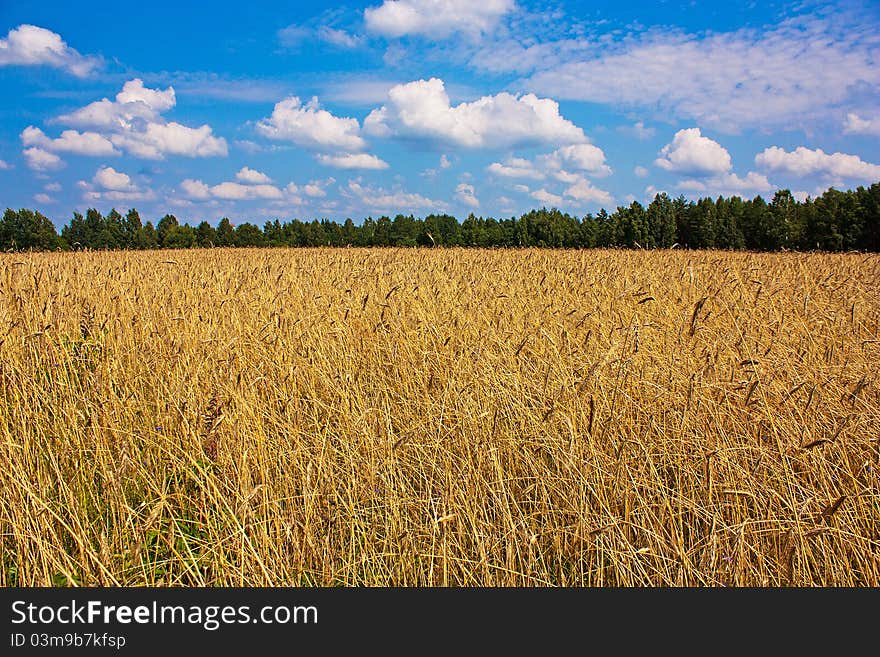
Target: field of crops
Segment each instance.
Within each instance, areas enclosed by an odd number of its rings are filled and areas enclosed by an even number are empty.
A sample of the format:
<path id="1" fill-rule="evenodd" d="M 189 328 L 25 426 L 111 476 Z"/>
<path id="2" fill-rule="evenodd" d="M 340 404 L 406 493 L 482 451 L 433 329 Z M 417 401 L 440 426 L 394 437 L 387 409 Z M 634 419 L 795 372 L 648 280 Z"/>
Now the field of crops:
<path id="1" fill-rule="evenodd" d="M 765 254 L 669 251 L 326 249 L 0 254 L 0 585 L 561 585 L 880 585 L 880 255 Z"/>

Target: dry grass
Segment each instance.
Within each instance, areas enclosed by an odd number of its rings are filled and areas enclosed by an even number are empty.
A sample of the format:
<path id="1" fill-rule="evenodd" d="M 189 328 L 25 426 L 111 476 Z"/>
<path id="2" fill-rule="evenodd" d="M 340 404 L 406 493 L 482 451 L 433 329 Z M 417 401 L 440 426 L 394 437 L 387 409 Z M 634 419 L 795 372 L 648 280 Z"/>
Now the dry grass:
<path id="1" fill-rule="evenodd" d="M 708 252 L 331 250 L 318 249 L 0 255 L 0 552 L 2 585 L 880 585 L 880 381 L 880 257 L 873 255 L 763 255 Z"/>

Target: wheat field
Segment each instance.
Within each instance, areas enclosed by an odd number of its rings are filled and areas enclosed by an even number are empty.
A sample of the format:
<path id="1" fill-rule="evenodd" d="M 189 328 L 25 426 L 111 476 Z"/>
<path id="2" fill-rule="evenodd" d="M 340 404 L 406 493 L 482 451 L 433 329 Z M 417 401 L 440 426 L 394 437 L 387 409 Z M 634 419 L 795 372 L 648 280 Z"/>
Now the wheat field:
<path id="1" fill-rule="evenodd" d="M 323 249 L 0 254 L 0 545 L 1 585 L 588 586 L 879 586 L 880 582 L 880 256 L 860 254 L 767 254 L 667 251 Z"/>

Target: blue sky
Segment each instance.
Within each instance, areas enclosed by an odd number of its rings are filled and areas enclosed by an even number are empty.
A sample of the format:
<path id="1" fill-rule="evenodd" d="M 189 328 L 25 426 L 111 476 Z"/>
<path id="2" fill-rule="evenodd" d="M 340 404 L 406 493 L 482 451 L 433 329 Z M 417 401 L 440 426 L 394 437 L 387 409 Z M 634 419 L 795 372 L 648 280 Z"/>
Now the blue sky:
<path id="1" fill-rule="evenodd" d="M 834 2 L 531 2 L 524 0 L 379 0 L 346 4 L 233 2 L 187 3 L 160 0 L 148 3 L 0 3 L 0 202 L 5 207 L 33 207 L 63 225 L 75 210 L 137 207 L 144 219 L 156 220 L 168 211 L 191 223 L 228 216 L 235 222 L 298 218 L 362 219 L 383 214 L 444 212 L 501 217 L 552 205 L 577 215 L 650 199 L 659 191 L 695 198 L 710 195 L 768 196 L 785 187 L 801 198 L 880 181 L 880 6 L 870 1 Z"/>

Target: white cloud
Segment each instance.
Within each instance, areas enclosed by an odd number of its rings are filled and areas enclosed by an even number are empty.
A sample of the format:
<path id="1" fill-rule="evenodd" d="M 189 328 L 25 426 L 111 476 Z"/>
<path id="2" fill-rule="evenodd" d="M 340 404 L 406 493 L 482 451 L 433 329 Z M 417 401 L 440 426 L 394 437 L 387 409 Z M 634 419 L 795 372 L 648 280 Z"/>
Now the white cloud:
<path id="1" fill-rule="evenodd" d="M 437 78 L 397 85 L 389 91 L 387 103 L 380 108 L 372 111 L 364 121 L 364 133 L 385 137 L 392 136 L 436 141 L 467 148 L 498 147 L 547 143 L 554 144 L 574 144 L 588 142 L 583 130 L 560 115 L 558 102 L 547 98 L 542 99 L 532 94 L 517 96 L 502 92 L 494 96 L 485 96 L 475 101 L 452 106 L 443 81 Z"/>
<path id="2" fill-rule="evenodd" d="M 634 173 L 637 177 L 642 178 L 646 177 L 649 173 L 649 169 L 639 165 L 634 168 Z"/>
<path id="3" fill-rule="evenodd" d="M 200 180 L 186 179 L 180 183 L 180 190 L 189 198 L 197 200 L 208 200 L 211 196 L 211 191 L 209 186 Z"/>
<path id="4" fill-rule="evenodd" d="M 124 192 L 118 191 L 106 191 L 88 190 L 83 194 L 83 198 L 89 201 L 109 201 L 120 202 L 149 201 L 156 200 L 156 195 L 152 190 Z"/>
<path id="5" fill-rule="evenodd" d="M 243 183 L 250 184 L 268 184 L 272 182 L 270 177 L 264 173 L 249 168 L 246 166 L 236 173 L 236 179 Z"/>
<path id="6" fill-rule="evenodd" d="M 344 30 L 322 25 L 316 28 L 308 25 L 292 24 L 276 32 L 281 45 L 288 48 L 296 49 L 303 45 L 313 45 L 317 39 L 338 48 L 349 49 L 359 47 L 363 42 L 363 37 L 352 34 Z"/>
<path id="7" fill-rule="evenodd" d="M 409 35 L 421 35 L 433 37 L 444 37 L 456 32 L 462 32 L 474 35 L 490 31 L 504 15 L 515 10 L 515 0 L 483 0 L 477 3 L 470 0 L 384 0 L 381 6 L 367 8 L 364 12 L 364 18 L 367 29 L 371 32 L 393 38 Z"/>
<path id="8" fill-rule="evenodd" d="M 134 188 L 132 184 L 131 179 L 127 174 L 117 171 L 111 167 L 102 167 L 96 173 L 92 181 L 104 190 L 115 191 L 132 191 Z"/>
<path id="9" fill-rule="evenodd" d="M 327 196 L 326 189 L 337 181 L 331 177 L 324 180 L 312 180 L 307 184 L 303 186 L 301 191 L 307 196 L 314 198 L 323 198 Z"/>
<path id="10" fill-rule="evenodd" d="M 564 195 L 581 202 L 588 203 L 588 202 L 610 204 L 614 198 L 606 191 L 595 187 L 586 178 L 582 178 L 576 182 L 565 190 Z"/>
<path id="11" fill-rule="evenodd" d="M 475 190 L 473 185 L 461 183 L 456 186 L 455 198 L 463 204 L 473 208 L 476 208 L 480 206 L 480 202 L 475 195 Z"/>
<path id="12" fill-rule="evenodd" d="M 242 150 L 250 154 L 261 152 L 264 148 L 262 146 L 250 140 L 236 140 L 232 143 L 236 146 Z"/>
<path id="13" fill-rule="evenodd" d="M 755 157 L 756 165 L 769 170 L 786 172 L 794 175 L 803 176 L 822 173 L 830 177 L 871 181 L 880 180 L 880 165 L 865 162 L 855 155 L 840 153 L 828 154 L 820 149 L 811 150 L 802 146 L 790 152 L 775 146 L 766 149 Z"/>
<path id="14" fill-rule="evenodd" d="M 667 194 L 665 189 L 658 188 L 653 185 L 648 185 L 644 190 L 646 201 L 651 202 L 657 194 Z"/>
<path id="15" fill-rule="evenodd" d="M 44 65 L 62 69 L 78 77 L 87 77 L 101 65 L 100 57 L 84 56 L 66 44 L 59 34 L 37 26 L 24 24 L 10 30 L 6 38 L 0 40 L 0 65 L 18 65 L 31 66 Z"/>
<path id="16" fill-rule="evenodd" d="M 513 178 L 523 178 L 541 180 L 546 177 L 544 173 L 537 168 L 534 162 L 523 158 L 509 158 L 502 163 L 494 162 L 487 167 L 487 171 L 497 176 Z"/>
<path id="17" fill-rule="evenodd" d="M 880 116 L 864 118 L 855 113 L 848 113 L 844 122 L 843 132 L 847 134 L 861 134 L 875 136 L 880 136 Z"/>
<path id="18" fill-rule="evenodd" d="M 880 67 L 876 66 L 876 20 L 840 11 L 834 14 L 800 16 L 763 29 L 744 28 L 731 32 L 686 33 L 667 28 L 625 34 L 600 42 L 585 38 L 582 51 L 562 52 L 559 57 L 534 59 L 532 77 L 523 83 L 527 89 L 557 98 L 647 108 L 663 115 L 689 119 L 726 132 L 736 132 L 747 127 L 791 126 L 826 119 L 830 112 L 858 96 L 860 88 L 876 88 L 880 82 Z M 502 59 L 495 66 L 505 65 Z"/>
<path id="19" fill-rule="evenodd" d="M 521 193 L 529 193 L 530 191 L 529 187 L 525 185 L 519 184 L 517 184 L 513 186 L 514 191 L 515 190 Z"/>
<path id="20" fill-rule="evenodd" d="M 561 147 L 549 155 L 540 158 L 550 170 L 559 170 L 566 166 L 578 170 L 587 171 L 597 176 L 611 175 L 612 171 L 605 163 L 605 153 L 595 145 L 585 143 L 583 144 L 575 144 Z"/>
<path id="21" fill-rule="evenodd" d="M 452 164 L 445 154 L 442 154 L 440 160 L 439 165 L 440 169 L 446 169 L 452 166 Z"/>
<path id="22" fill-rule="evenodd" d="M 714 140 L 702 136 L 699 128 L 682 129 L 676 133 L 672 142 L 663 147 L 660 153 L 661 157 L 655 160 L 655 164 L 664 170 L 700 176 L 729 171 L 732 167 L 731 158 L 729 152 Z"/>
<path id="23" fill-rule="evenodd" d="M 748 172 L 744 178 L 740 178 L 736 173 L 726 173 L 702 179 L 686 179 L 679 182 L 676 187 L 683 190 L 705 193 L 712 196 L 722 195 L 726 196 L 739 195 L 746 193 L 766 193 L 778 188 L 770 183 L 765 175 L 754 172 Z"/>
<path id="24" fill-rule="evenodd" d="M 320 26 L 317 31 L 318 38 L 325 42 L 340 48 L 352 49 L 360 46 L 362 42 L 362 38 L 358 36 L 349 33 L 344 30 L 332 28 L 328 26 Z"/>
<path id="25" fill-rule="evenodd" d="M 227 156 L 227 142 L 221 137 L 215 137 L 211 127 L 205 124 L 195 129 L 175 122 L 168 122 L 160 115 L 176 105 L 176 96 L 172 86 L 164 90 L 146 88 L 140 78 L 126 82 L 114 101 L 104 98 L 71 113 L 58 117 L 54 122 L 77 127 L 89 127 L 99 131 L 102 137 L 116 147 L 136 157 L 147 159 L 162 159 L 168 154 L 195 157 Z"/>
<path id="26" fill-rule="evenodd" d="M 100 134 L 93 132 L 79 132 L 75 130 L 64 130 L 59 138 L 51 139 L 38 128 L 30 126 L 23 130 L 20 136 L 24 146 L 35 146 L 47 151 L 56 152 L 64 152 L 88 156 L 99 156 L 120 155 L 111 142 Z"/>
<path id="27" fill-rule="evenodd" d="M 62 186 L 58 183 L 49 183 L 44 185 L 44 189 L 49 192 L 59 192 L 62 190 Z"/>
<path id="28" fill-rule="evenodd" d="M 0 160 L 0 170 L 9 170 L 13 168 L 13 165 L 10 164 L 3 160 Z"/>
<path id="29" fill-rule="evenodd" d="M 293 182 L 289 183 L 283 190 L 276 186 L 263 181 L 270 180 L 266 175 L 245 167 L 236 174 L 237 179 L 243 182 L 227 181 L 211 186 L 199 179 L 185 179 L 179 185 L 179 189 L 186 198 L 197 201 L 214 201 L 218 200 L 234 201 L 267 200 L 288 205 L 302 203 L 298 195 L 300 190 Z M 328 181 L 313 181 L 313 183 L 323 184 Z"/>
<path id="30" fill-rule="evenodd" d="M 365 142 L 360 136 L 360 127 L 357 119 L 338 117 L 320 108 L 317 97 L 303 105 L 298 97 L 291 97 L 276 103 L 271 117 L 258 122 L 256 128 L 258 133 L 270 139 L 289 141 L 301 146 L 312 148 L 323 148 L 330 147 L 346 151 L 358 151 L 365 147 Z"/>
<path id="31" fill-rule="evenodd" d="M 112 142 L 132 155 L 146 159 L 163 159 L 166 154 L 197 157 L 224 156 L 228 153 L 225 139 L 213 137 L 211 127 L 207 125 L 196 128 L 191 128 L 175 122 L 168 123 L 149 123 L 143 131 L 133 131 L 109 136 Z"/>
<path id="32" fill-rule="evenodd" d="M 60 157 L 54 154 L 37 147 L 32 147 L 23 150 L 23 155 L 28 167 L 36 171 L 45 171 L 63 168 L 64 164 Z"/>
<path id="33" fill-rule="evenodd" d="M 398 210 L 410 210 L 422 209 L 443 210 L 447 207 L 445 203 L 433 200 L 416 193 L 405 192 L 401 190 L 387 191 L 381 188 L 375 188 L 363 185 L 357 180 L 349 180 L 347 196 L 354 198 L 359 205 L 358 210 L 366 214 L 376 214 Z"/>
<path id="34" fill-rule="evenodd" d="M 116 103 L 122 106 L 139 103 L 157 113 L 161 113 L 171 109 L 176 105 L 176 95 L 172 86 L 164 90 L 146 88 L 140 79 L 134 79 L 125 83 L 122 90 L 116 95 Z"/>
<path id="35" fill-rule="evenodd" d="M 63 124 L 81 127 L 130 129 L 139 120 L 147 123 L 159 121 L 161 113 L 175 107 L 176 99 L 174 89 L 170 87 L 163 91 L 146 88 L 140 79 L 136 78 L 124 83 L 122 90 L 117 94 L 114 101 L 104 98 L 68 114 L 60 116 L 56 121 Z"/>
<path id="36" fill-rule="evenodd" d="M 542 188 L 531 193 L 530 196 L 546 205 L 555 206 L 560 206 L 563 202 L 563 197 L 553 194 Z"/>
<path id="37" fill-rule="evenodd" d="M 317 154 L 317 160 L 322 164 L 336 168 L 347 169 L 357 169 L 380 170 L 387 169 L 389 166 L 386 162 L 374 155 L 363 153 L 357 153 L 355 154 L 347 154 L 335 155 Z"/>
<path id="38" fill-rule="evenodd" d="M 605 163 L 605 154 L 601 149 L 591 144 L 576 144 L 562 147 L 551 153 L 538 156 L 535 161 L 522 158 L 509 158 L 502 163 L 494 162 L 487 167 L 487 171 L 495 176 L 541 180 L 550 177 L 569 185 L 573 193 L 569 195 L 584 201 L 596 195 L 607 195 L 607 193 L 593 187 L 587 182 L 582 173 L 569 171 L 564 166 L 580 171 L 586 171 L 598 176 L 606 176 L 613 172 Z"/>
<path id="39" fill-rule="evenodd" d="M 83 190 L 83 199 L 90 201 L 125 201 L 154 200 L 157 196 L 152 190 L 140 188 L 133 183 L 129 175 L 106 166 L 98 168 L 91 182 L 81 180 L 76 185 Z"/>
<path id="40" fill-rule="evenodd" d="M 283 197 L 282 191 L 273 185 L 263 184 L 249 184 L 245 185 L 237 182 L 224 182 L 210 188 L 211 197 L 226 200 L 276 199 L 279 199 Z"/>
<path id="41" fill-rule="evenodd" d="M 616 128 L 618 132 L 631 136 L 641 141 L 647 140 L 654 136 L 656 130 L 652 127 L 647 127 L 643 121 L 638 121 L 632 125 L 620 126 Z"/>
<path id="42" fill-rule="evenodd" d="M 55 199 L 44 193 L 38 193 L 33 196 L 33 198 L 36 202 L 44 204 L 50 204 L 56 202 Z"/>

